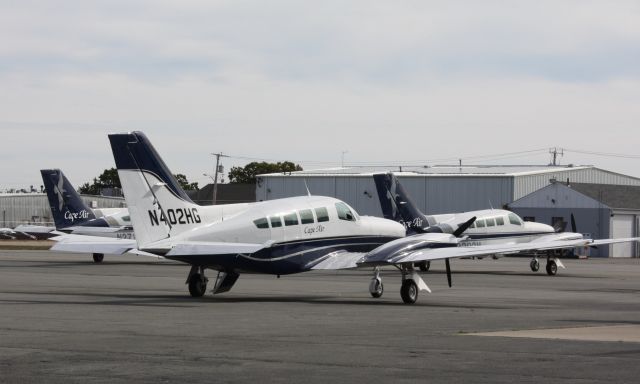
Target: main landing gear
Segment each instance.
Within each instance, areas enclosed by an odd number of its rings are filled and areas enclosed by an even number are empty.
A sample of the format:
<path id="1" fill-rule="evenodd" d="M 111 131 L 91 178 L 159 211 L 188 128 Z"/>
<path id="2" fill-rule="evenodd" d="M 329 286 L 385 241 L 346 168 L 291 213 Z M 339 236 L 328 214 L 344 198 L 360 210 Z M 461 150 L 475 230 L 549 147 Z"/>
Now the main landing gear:
<path id="1" fill-rule="evenodd" d="M 383 285 L 382 280 L 379 274 L 379 267 L 376 267 L 374 271 L 374 276 L 371 281 L 369 287 L 369 291 L 372 297 L 375 298 L 380 298 L 383 294 L 384 290 L 384 286 Z"/>
<path id="2" fill-rule="evenodd" d="M 547 261 L 545 269 L 549 276 L 555 276 L 557 273 L 558 267 L 565 268 L 561 261 L 556 257 L 550 254 L 547 257 Z M 540 268 L 540 263 L 537 257 L 534 257 L 530 263 L 530 267 L 533 272 L 537 272 Z"/>
<path id="3" fill-rule="evenodd" d="M 402 283 L 400 291 L 400 295 L 404 303 L 409 304 L 414 304 L 417 300 L 419 291 L 423 290 L 431 292 L 429 288 L 419 275 L 413 268 L 411 265 L 407 266 L 398 267 L 402 274 Z M 381 297 L 384 291 L 384 287 L 380 275 L 379 267 L 374 268 L 374 275 L 369 285 L 369 291 L 372 297 L 377 298 Z"/>
<path id="4" fill-rule="evenodd" d="M 188 285 L 190 293 L 192 297 L 202 297 L 206 292 L 208 279 L 205 275 L 206 266 L 201 266 L 193 265 L 190 271 L 186 282 Z M 239 274 L 233 271 L 219 271 L 212 291 L 213 294 L 225 293 L 231 289 L 239 277 Z"/>
<path id="5" fill-rule="evenodd" d="M 416 264 L 415 262 L 414 267 L 418 267 L 420 270 L 424 272 L 429 271 L 430 267 L 430 261 L 425 261 L 417 263 Z"/>
<path id="6" fill-rule="evenodd" d="M 202 297 L 206 292 L 207 284 L 208 280 L 204 273 L 204 267 L 192 266 L 191 270 L 187 279 L 187 283 L 189 288 L 190 295 L 193 297 Z"/>
<path id="7" fill-rule="evenodd" d="M 93 259 L 95 263 L 100 263 L 102 262 L 104 258 L 104 254 L 98 253 L 93 253 Z"/>

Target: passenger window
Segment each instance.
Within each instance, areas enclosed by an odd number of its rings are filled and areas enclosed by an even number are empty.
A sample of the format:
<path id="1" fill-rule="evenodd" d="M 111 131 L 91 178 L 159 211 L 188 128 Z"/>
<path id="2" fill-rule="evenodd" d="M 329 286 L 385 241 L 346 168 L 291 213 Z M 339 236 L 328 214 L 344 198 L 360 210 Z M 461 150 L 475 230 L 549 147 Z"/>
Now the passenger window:
<path id="1" fill-rule="evenodd" d="M 126 222 L 130 222 L 130 216 L 123 216 L 122 219 L 122 221 Z"/>
<path id="2" fill-rule="evenodd" d="M 477 226 L 477 228 L 481 228 L 485 227 L 485 220 L 483 219 L 479 220 L 475 220 L 477 221 L 475 222 Z"/>
<path id="3" fill-rule="evenodd" d="M 311 210 L 301 210 L 299 212 L 301 223 L 302 224 L 309 224 L 314 223 L 314 219 L 313 214 Z"/>
<path id="4" fill-rule="evenodd" d="M 269 228 L 268 222 L 266 218 L 260 218 L 253 221 L 257 228 L 262 228 L 260 229 Z"/>
<path id="5" fill-rule="evenodd" d="M 282 222 L 280 217 L 278 216 L 271 216 L 270 219 L 271 227 L 274 228 L 280 227 L 282 226 Z"/>
<path id="6" fill-rule="evenodd" d="M 339 219 L 349 221 L 355 221 L 355 217 L 351 210 L 349 208 L 345 203 L 340 202 L 335 204 L 337 211 Z"/>
<path id="7" fill-rule="evenodd" d="M 285 226 L 291 226 L 298 225 L 298 218 L 296 213 L 294 212 L 284 216 Z"/>
<path id="8" fill-rule="evenodd" d="M 502 217 L 497 217 L 496 220 L 496 224 L 499 226 L 503 226 L 504 224 L 504 218 Z"/>
<path id="9" fill-rule="evenodd" d="M 327 208 L 322 207 L 320 208 L 315 208 L 315 211 L 318 223 L 319 222 L 324 222 L 329 221 L 329 217 Z"/>
<path id="10" fill-rule="evenodd" d="M 487 227 L 490 227 L 495 226 L 495 219 L 493 218 L 488 218 L 487 220 L 486 218 L 486 223 Z"/>
<path id="11" fill-rule="evenodd" d="M 522 224 L 518 216 L 512 213 L 511 213 L 508 215 L 510 223 L 516 225 L 521 226 L 519 225 L 523 225 Z"/>

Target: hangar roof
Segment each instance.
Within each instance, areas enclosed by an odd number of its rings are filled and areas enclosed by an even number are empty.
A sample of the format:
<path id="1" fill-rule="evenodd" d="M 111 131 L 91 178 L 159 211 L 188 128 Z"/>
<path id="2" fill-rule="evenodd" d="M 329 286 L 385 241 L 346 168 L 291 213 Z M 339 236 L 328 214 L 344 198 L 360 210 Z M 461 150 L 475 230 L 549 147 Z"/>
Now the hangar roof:
<path id="1" fill-rule="evenodd" d="M 445 165 L 437 165 L 435 166 L 392 166 L 370 167 L 342 167 L 299 171 L 284 174 L 280 172 L 278 173 L 264 174 L 259 176 L 342 176 L 369 176 L 376 173 L 393 172 L 397 175 L 408 176 L 514 176 L 520 176 L 571 171 L 596 168 L 591 165 L 586 165 L 576 166 L 572 165 L 562 166 L 538 165 L 477 165 L 471 166 Z"/>
<path id="2" fill-rule="evenodd" d="M 624 209 L 632 209 L 636 210 L 640 205 L 640 186 L 614 185 L 578 183 L 573 183 L 569 186 L 575 190 L 604 204 L 611 208 Z"/>

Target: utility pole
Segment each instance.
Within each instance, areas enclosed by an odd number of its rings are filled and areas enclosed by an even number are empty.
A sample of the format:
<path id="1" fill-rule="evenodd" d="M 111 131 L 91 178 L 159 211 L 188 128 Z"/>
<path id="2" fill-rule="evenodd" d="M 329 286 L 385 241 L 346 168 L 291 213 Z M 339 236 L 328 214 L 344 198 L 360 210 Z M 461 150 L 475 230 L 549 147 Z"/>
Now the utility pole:
<path id="1" fill-rule="evenodd" d="M 220 153 L 212 153 L 212 155 L 216 156 L 216 163 L 214 171 L 213 195 L 212 200 L 212 205 L 216 205 L 217 201 L 217 189 L 218 177 L 220 158 L 223 157 L 229 157 Z"/>
<path id="2" fill-rule="evenodd" d="M 347 150 L 343 150 L 341 153 L 341 167 L 344 168 L 344 157 L 347 152 L 348 154 L 348 151 Z"/>
<path id="3" fill-rule="evenodd" d="M 554 147 L 549 150 L 549 152 L 552 156 L 552 161 L 550 165 L 556 166 L 557 164 L 557 159 L 558 155 L 563 156 L 563 152 L 564 150 L 565 149 L 561 148 Z"/>

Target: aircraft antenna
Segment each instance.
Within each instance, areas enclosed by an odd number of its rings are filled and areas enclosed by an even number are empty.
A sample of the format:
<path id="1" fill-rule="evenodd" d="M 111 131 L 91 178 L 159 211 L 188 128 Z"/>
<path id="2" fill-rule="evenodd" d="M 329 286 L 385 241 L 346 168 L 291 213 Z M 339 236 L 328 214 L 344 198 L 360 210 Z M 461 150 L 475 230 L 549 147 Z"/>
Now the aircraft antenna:
<path id="1" fill-rule="evenodd" d="M 311 194 L 307 183 L 307 179 L 305 178 L 304 178 L 304 182 L 307 193 L 307 197 L 308 195 L 310 198 Z"/>
<path id="2" fill-rule="evenodd" d="M 489 205 L 491 210 L 494 210 L 491 199 L 489 199 Z"/>

